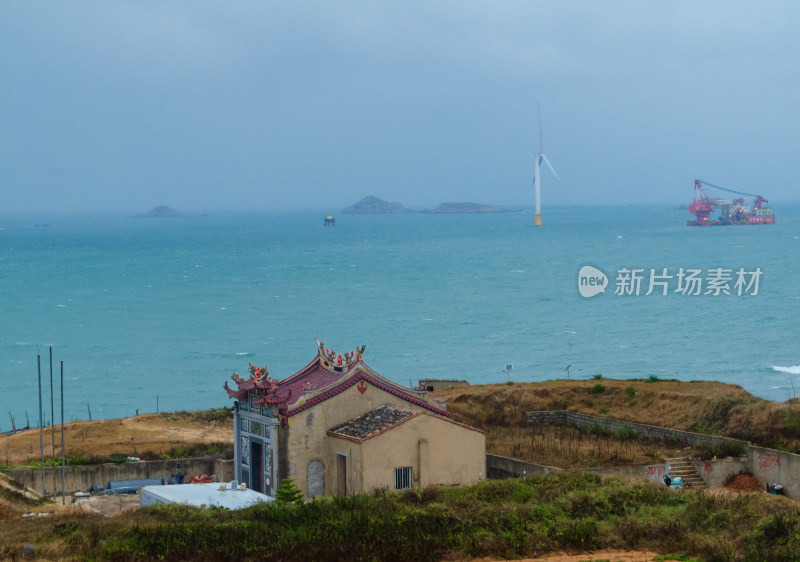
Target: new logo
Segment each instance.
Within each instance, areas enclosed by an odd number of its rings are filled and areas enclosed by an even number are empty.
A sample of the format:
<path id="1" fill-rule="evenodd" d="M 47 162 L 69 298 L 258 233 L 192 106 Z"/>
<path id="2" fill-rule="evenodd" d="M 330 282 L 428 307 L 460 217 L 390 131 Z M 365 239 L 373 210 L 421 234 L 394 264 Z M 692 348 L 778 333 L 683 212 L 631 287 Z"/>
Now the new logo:
<path id="1" fill-rule="evenodd" d="M 604 293 L 608 284 L 608 278 L 602 271 L 594 267 L 586 265 L 581 268 L 578 274 L 578 288 L 581 295 L 585 298 L 589 298 L 595 296 L 600 293 Z"/>

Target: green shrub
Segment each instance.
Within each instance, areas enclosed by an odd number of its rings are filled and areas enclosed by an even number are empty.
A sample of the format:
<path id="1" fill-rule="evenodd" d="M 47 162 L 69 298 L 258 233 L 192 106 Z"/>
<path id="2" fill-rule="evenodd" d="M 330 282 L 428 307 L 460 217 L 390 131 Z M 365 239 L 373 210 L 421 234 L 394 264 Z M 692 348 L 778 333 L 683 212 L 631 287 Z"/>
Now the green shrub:
<path id="1" fill-rule="evenodd" d="M 625 391 L 628 397 L 632 399 L 635 397 L 636 393 L 635 389 L 631 386 L 630 386 L 625 389 Z"/>
<path id="2" fill-rule="evenodd" d="M 593 394 L 598 394 L 602 393 L 606 390 L 605 386 L 599 383 L 590 388 L 592 389 L 589 391 Z"/>
<path id="3" fill-rule="evenodd" d="M 287 477 L 282 480 L 280 487 L 276 490 L 275 497 L 277 501 L 289 503 L 297 503 L 301 502 L 303 498 L 303 494 L 296 486 L 292 478 Z"/>
<path id="4" fill-rule="evenodd" d="M 615 430 L 613 435 L 615 439 L 623 441 L 627 440 L 636 439 L 638 438 L 638 433 L 634 426 L 626 423 Z"/>
<path id="5" fill-rule="evenodd" d="M 659 382 L 660 379 L 655 375 L 650 375 L 645 381 L 645 382 L 650 383 L 654 383 Z"/>
<path id="6" fill-rule="evenodd" d="M 726 440 L 718 444 L 700 449 L 699 456 L 701 460 L 710 460 L 715 457 L 719 458 L 740 456 L 746 454 L 746 448 L 744 443 L 731 440 Z"/>
<path id="7" fill-rule="evenodd" d="M 784 422 L 785 427 L 789 430 L 796 430 L 800 425 L 800 416 L 794 412 L 790 410 L 784 410 L 781 415 Z"/>
<path id="8" fill-rule="evenodd" d="M 602 374 L 596 374 L 592 376 L 593 381 L 594 380 L 604 380 L 604 375 Z"/>
<path id="9" fill-rule="evenodd" d="M 83 515 L 36 523 L 7 519 L 0 528 L 0 559 L 18 559 L 23 544 L 36 542 L 37 551 L 67 560 L 355 560 L 403 560 L 508 559 L 535 558 L 556 551 L 586 552 L 597 548 L 624 549 L 646 548 L 658 552 L 680 552 L 659 556 L 658 560 L 800 560 L 800 520 L 794 509 L 763 494 L 722 498 L 686 490 L 671 490 L 645 482 L 632 483 L 582 472 L 555 472 L 518 479 L 482 482 L 476 485 L 395 492 L 385 490 L 317 499 L 300 503 L 281 501 L 258 504 L 245 509 L 195 508 L 184 505 L 152 506 L 110 518 Z M 291 481 L 281 489 L 295 488 Z"/>

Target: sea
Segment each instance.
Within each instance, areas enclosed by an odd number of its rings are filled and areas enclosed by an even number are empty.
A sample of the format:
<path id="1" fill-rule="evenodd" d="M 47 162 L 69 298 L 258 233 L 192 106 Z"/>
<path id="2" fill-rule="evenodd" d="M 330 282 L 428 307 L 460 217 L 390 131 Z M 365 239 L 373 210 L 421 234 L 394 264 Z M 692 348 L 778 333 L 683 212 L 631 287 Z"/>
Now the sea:
<path id="1" fill-rule="evenodd" d="M 318 339 L 340 354 L 365 344 L 365 363 L 403 386 L 428 378 L 462 379 L 475 384 L 603 377 L 714 380 L 739 385 L 759 397 L 782 402 L 800 393 L 800 205 L 776 205 L 776 225 L 698 228 L 685 226 L 689 211 L 668 206 L 547 207 L 540 227 L 534 227 L 531 209 L 501 214 L 462 214 L 336 215 L 336 227 L 322 226 L 331 210 L 216 213 L 178 218 L 131 218 L 123 215 L 0 217 L 0 431 L 39 423 L 39 380 L 42 386 L 44 421 L 60 421 L 62 366 L 65 419 L 108 419 L 158 411 L 193 410 L 231 405 L 222 385 L 235 373 L 246 374 L 250 361 L 280 380 L 302 368 L 315 357 Z"/>

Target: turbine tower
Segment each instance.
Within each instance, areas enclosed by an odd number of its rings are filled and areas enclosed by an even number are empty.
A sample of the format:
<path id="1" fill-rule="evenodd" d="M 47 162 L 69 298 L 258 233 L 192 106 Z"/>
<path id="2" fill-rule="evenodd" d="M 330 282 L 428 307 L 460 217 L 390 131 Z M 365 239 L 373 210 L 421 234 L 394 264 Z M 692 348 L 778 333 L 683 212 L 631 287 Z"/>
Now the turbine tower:
<path id="1" fill-rule="evenodd" d="M 539 151 L 535 155 L 535 170 L 533 182 L 535 198 L 535 209 L 534 226 L 541 226 L 540 198 L 541 176 L 541 170 L 542 162 L 545 162 L 557 179 L 560 179 L 558 175 L 543 152 L 542 132 L 540 110 L 537 104 L 537 113 L 539 125 Z"/>

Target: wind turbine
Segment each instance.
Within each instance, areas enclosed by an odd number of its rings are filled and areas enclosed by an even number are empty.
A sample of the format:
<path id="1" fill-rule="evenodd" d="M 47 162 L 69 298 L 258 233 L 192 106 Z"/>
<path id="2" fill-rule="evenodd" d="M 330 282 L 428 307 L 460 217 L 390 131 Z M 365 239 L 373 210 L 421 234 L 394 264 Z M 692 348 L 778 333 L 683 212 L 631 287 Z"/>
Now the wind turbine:
<path id="1" fill-rule="evenodd" d="M 539 151 L 535 155 L 535 170 L 533 182 L 535 198 L 535 209 L 534 226 L 541 226 L 540 197 L 541 175 L 541 170 L 542 162 L 545 162 L 557 179 L 561 179 L 560 178 L 543 152 L 542 131 L 540 110 L 537 104 L 537 114 L 539 126 Z"/>

